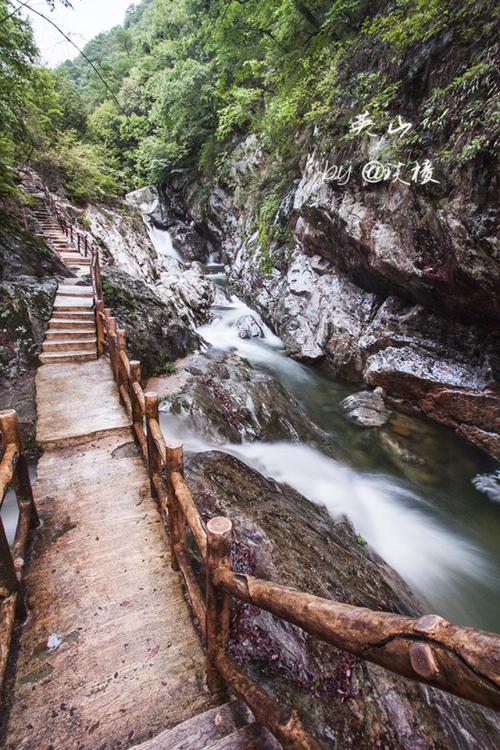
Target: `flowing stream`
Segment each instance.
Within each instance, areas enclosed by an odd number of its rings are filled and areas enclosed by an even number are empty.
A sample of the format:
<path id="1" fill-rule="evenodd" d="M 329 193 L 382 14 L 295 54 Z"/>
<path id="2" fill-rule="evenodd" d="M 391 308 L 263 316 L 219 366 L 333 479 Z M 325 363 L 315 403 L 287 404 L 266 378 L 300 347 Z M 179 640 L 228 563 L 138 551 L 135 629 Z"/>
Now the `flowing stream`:
<path id="1" fill-rule="evenodd" d="M 378 432 L 348 423 L 339 404 L 356 386 L 329 378 L 318 369 L 295 361 L 286 354 L 282 342 L 257 315 L 229 289 L 223 266 L 211 262 L 207 267 L 213 282 L 225 289 L 228 301 L 213 306 L 214 320 L 199 328 L 200 334 L 217 350 L 235 352 L 246 358 L 254 367 L 272 374 L 300 403 L 310 418 L 326 431 L 348 456 L 349 464 L 332 459 L 310 446 L 285 442 L 215 446 L 239 458 L 265 475 L 290 485 L 314 502 L 325 506 L 334 517 L 344 514 L 349 517 L 357 532 L 391 565 L 395 568 L 432 610 L 455 622 L 500 632 L 500 502 L 495 502 L 495 463 L 478 450 L 457 438 L 451 431 L 422 418 L 395 414 L 384 432 L 389 441 L 377 438 Z M 206 440 L 189 432 L 178 417 L 162 414 L 164 430 L 183 440 L 186 451 L 200 451 L 214 448 Z M 264 329 L 264 338 L 244 339 L 239 338 L 236 322 L 244 314 L 252 314 Z M 404 437 L 415 450 L 415 461 L 402 461 L 390 448 L 391 435 Z M 477 490 L 472 481 L 479 476 L 478 483 L 494 487 L 490 497 Z"/>

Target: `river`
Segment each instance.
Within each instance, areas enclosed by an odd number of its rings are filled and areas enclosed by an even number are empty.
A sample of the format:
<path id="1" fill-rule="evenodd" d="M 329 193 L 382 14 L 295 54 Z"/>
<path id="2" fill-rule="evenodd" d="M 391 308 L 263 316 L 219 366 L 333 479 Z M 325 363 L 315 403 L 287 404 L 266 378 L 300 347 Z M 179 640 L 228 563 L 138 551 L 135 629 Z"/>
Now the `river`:
<path id="1" fill-rule="evenodd" d="M 290 485 L 314 502 L 325 506 L 335 518 L 344 513 L 369 545 L 399 572 L 431 610 L 455 622 L 500 632 L 500 504 L 476 489 L 471 482 L 476 477 L 491 477 L 496 468 L 492 460 L 456 437 L 453 432 L 423 418 L 394 414 L 390 425 L 395 434 L 409 435 L 410 443 L 415 446 L 418 462 L 412 464 L 397 460 L 372 430 L 358 427 L 348 422 L 339 404 L 344 397 L 361 388 L 328 377 L 318 368 L 300 363 L 287 356 L 282 342 L 263 322 L 259 315 L 228 289 L 223 267 L 211 264 L 208 268 L 213 281 L 227 290 L 228 299 L 213 306 L 213 321 L 199 328 L 200 333 L 216 350 L 236 352 L 247 359 L 254 367 L 272 374 L 300 403 L 310 418 L 326 431 L 348 456 L 348 463 L 334 460 L 310 446 L 290 443 L 227 445 L 217 447 L 238 457 L 265 475 Z M 190 434 L 177 419 L 162 413 L 163 430 L 182 438 L 187 452 L 214 448 L 197 435 Z M 239 316 L 251 313 L 265 330 L 264 338 L 240 339 L 236 325 Z"/>

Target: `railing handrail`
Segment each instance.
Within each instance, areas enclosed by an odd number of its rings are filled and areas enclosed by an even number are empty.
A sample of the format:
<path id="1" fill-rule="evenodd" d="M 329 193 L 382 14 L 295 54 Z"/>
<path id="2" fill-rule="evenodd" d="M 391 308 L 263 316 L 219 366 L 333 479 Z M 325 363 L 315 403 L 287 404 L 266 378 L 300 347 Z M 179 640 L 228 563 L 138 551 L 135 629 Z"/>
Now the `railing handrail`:
<path id="1" fill-rule="evenodd" d="M 152 495 L 157 499 L 163 520 L 169 531 L 172 568 L 181 573 L 206 645 L 208 664 L 207 680 L 211 689 L 218 690 L 224 681 L 250 706 L 259 720 L 288 748 L 315 750 L 319 744 L 305 731 L 296 712 L 286 712 L 230 659 L 227 653 L 230 597 L 250 603 L 298 626 L 313 636 L 401 675 L 439 688 L 500 711 L 500 635 L 453 625 L 437 615 L 428 614 L 416 619 L 389 612 L 380 612 L 322 598 L 265 580 L 232 571 L 230 560 L 232 521 L 220 517 L 203 522 L 184 477 L 182 445 L 166 443 L 159 422 L 158 397 L 141 389 L 141 362 L 129 360 L 126 351 L 125 331 L 117 327 L 116 320 L 103 303 L 99 256 L 94 254 L 92 274 L 99 354 L 107 353 L 121 399 L 131 419 L 133 431 L 148 468 Z M 186 538 L 186 522 L 205 565 L 206 577 L 204 595 L 193 570 Z"/>
<path id="2" fill-rule="evenodd" d="M 1 516 L 0 517 L 0 625 L 0 689 L 4 679 L 14 625 L 16 616 L 22 619 L 26 613 L 22 589 L 22 571 L 26 549 L 28 544 L 30 529 L 38 525 L 38 517 L 33 498 L 28 461 L 25 454 L 15 409 L 0 411 L 0 432 L 2 436 L 3 454 L 0 464 L 0 508 L 2 507 L 7 490 L 12 483 L 19 510 L 19 514 L 12 549 L 9 545 Z"/>

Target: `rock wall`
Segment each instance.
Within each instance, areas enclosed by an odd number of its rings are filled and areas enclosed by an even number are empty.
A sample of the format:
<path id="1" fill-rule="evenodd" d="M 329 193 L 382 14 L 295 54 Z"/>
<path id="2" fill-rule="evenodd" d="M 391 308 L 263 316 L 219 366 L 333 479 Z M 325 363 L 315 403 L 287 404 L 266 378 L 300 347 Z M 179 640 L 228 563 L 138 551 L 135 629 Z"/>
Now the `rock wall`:
<path id="1" fill-rule="evenodd" d="M 230 280 L 249 303 L 255 306 L 282 339 L 292 357 L 322 365 L 335 377 L 384 388 L 389 400 L 403 410 L 420 412 L 452 428 L 496 458 L 500 458 L 500 334 L 500 269 L 498 245 L 493 235 L 481 236 L 477 218 L 487 210 L 462 186 L 439 201 L 402 185 L 374 186 L 353 184 L 341 190 L 329 182 L 320 150 L 313 149 L 302 164 L 300 178 L 292 184 L 273 221 L 290 232 L 288 243 L 273 241 L 265 248 L 255 228 L 255 215 L 236 198 L 249 171 L 257 169 L 259 148 L 251 136 L 243 146 L 248 159 L 243 162 L 236 149 L 237 177 L 230 190 L 215 184 L 204 196 L 193 184 L 177 185 L 199 226 L 203 219 L 227 265 Z"/>

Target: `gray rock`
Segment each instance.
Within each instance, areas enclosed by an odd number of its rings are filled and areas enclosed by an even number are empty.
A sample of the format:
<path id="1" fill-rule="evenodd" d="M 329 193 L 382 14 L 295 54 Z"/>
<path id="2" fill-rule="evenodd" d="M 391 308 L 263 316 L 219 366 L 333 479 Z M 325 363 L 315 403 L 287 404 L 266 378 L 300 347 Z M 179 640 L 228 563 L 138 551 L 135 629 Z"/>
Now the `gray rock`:
<path id="1" fill-rule="evenodd" d="M 236 326 L 239 332 L 239 337 L 243 339 L 254 338 L 264 338 L 264 332 L 261 326 L 255 318 L 255 317 L 249 314 L 240 317 L 236 322 Z"/>
<path id="2" fill-rule="evenodd" d="M 354 423 L 366 427 L 380 427 L 387 423 L 390 416 L 390 412 L 385 405 L 383 398 L 379 392 L 371 391 L 363 391 L 351 395 L 344 399 L 340 405 L 344 410 L 347 418 Z"/>
<path id="3" fill-rule="evenodd" d="M 211 250 L 211 246 L 207 239 L 202 236 L 195 227 L 182 222 L 177 222 L 174 226 L 170 228 L 173 245 L 185 261 L 197 261 L 205 264 Z"/>
<path id="4" fill-rule="evenodd" d="M 204 267 L 197 263 L 193 263 L 188 269 L 184 269 L 177 263 L 171 263 L 168 271 L 161 272 L 160 281 L 155 287 L 155 293 L 168 305 L 174 308 L 178 317 L 189 325 L 194 326 L 207 322 L 210 316 L 210 308 L 215 298 L 215 287 L 210 278 L 206 276 Z"/>
<path id="5" fill-rule="evenodd" d="M 260 440 L 269 441 L 290 440 L 314 445 L 330 455 L 339 454 L 330 439 L 310 420 L 296 401 L 288 394 L 277 380 L 268 374 L 255 370 L 244 360 L 237 355 L 219 354 L 209 351 L 191 355 L 181 364 L 182 368 L 195 377 L 183 379 L 180 390 L 167 396 L 162 405 L 162 410 L 181 416 L 186 420 L 189 428 L 214 445 Z"/>
<path id="6" fill-rule="evenodd" d="M 113 268 L 102 268 L 104 299 L 106 306 L 111 308 L 121 327 L 125 328 L 129 358 L 141 361 L 142 377 L 147 377 L 162 368 L 167 362 L 171 362 L 200 347 L 201 341 L 197 334 L 180 318 L 174 305 L 166 303 L 143 282 L 131 276 L 122 270 Z"/>
<path id="7" fill-rule="evenodd" d="M 166 202 L 162 200 L 156 186 L 150 185 L 131 192 L 125 196 L 126 201 L 132 206 L 140 211 L 144 215 L 148 216 L 159 229 L 167 229 L 173 225 L 176 220 L 176 216 L 173 210 L 169 211 Z"/>

